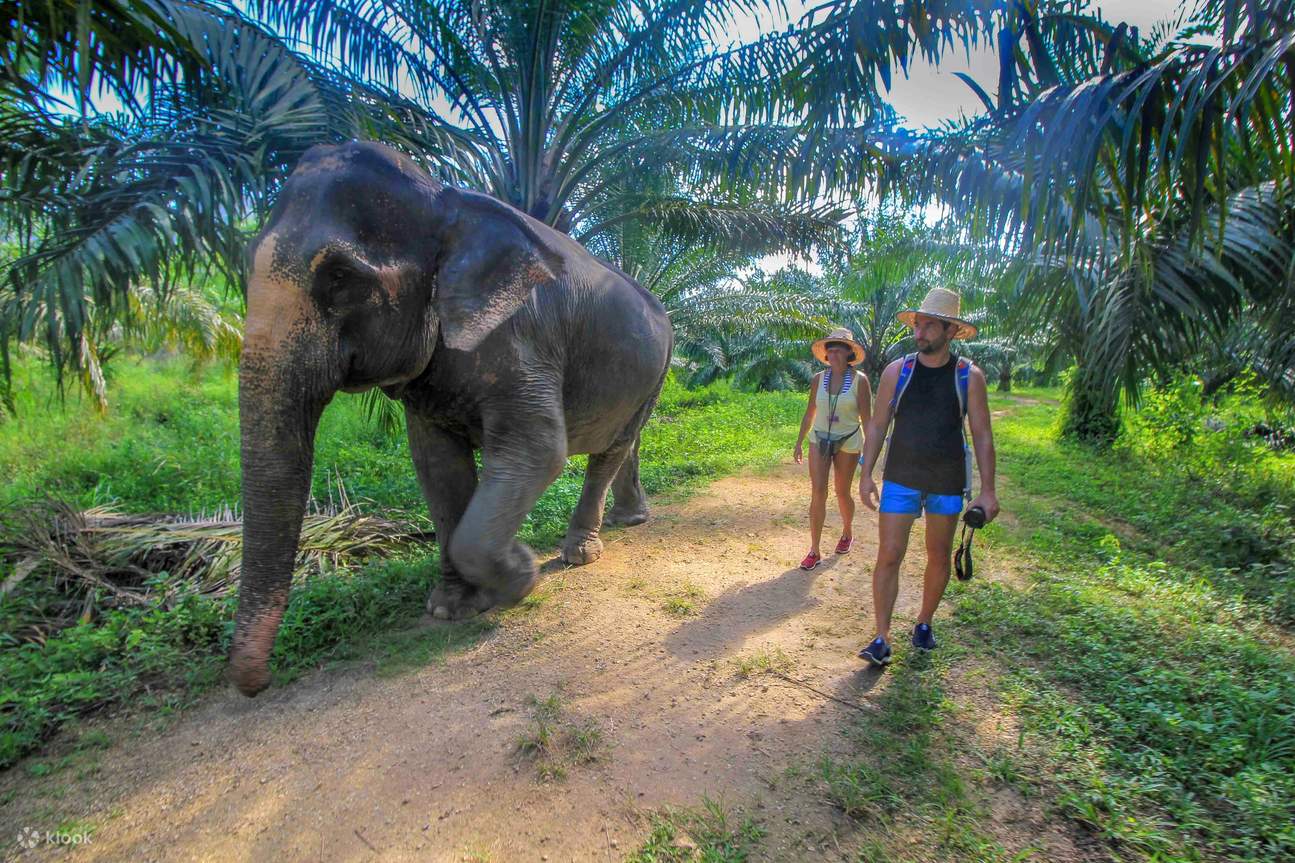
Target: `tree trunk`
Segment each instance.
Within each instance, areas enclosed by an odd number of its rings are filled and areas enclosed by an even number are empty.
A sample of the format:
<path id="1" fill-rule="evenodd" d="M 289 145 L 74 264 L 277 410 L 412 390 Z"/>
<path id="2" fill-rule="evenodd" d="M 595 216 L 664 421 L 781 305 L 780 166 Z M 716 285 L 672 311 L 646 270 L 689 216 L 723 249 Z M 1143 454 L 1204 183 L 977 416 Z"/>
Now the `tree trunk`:
<path id="1" fill-rule="evenodd" d="M 1076 369 L 1068 387 L 1063 433 L 1067 437 L 1102 446 L 1108 446 L 1114 442 L 1120 427 L 1118 386 L 1112 382 L 1099 380 L 1081 365 Z"/>
<path id="2" fill-rule="evenodd" d="M 1225 370 L 1217 372 L 1209 376 L 1204 380 L 1202 390 L 1202 399 L 1217 400 L 1218 393 L 1229 383 L 1238 377 L 1243 369 L 1236 367 L 1232 367 Z"/>
<path id="3" fill-rule="evenodd" d="M 999 392 L 1010 392 L 1012 385 L 1012 367 L 1010 363 L 1004 363 L 1000 368 L 997 388 Z"/>

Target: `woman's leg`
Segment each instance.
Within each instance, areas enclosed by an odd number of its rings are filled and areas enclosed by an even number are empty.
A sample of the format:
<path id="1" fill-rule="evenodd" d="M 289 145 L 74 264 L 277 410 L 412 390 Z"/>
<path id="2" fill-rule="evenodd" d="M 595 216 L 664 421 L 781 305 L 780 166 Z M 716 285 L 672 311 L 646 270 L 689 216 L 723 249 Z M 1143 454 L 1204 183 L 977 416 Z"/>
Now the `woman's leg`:
<path id="1" fill-rule="evenodd" d="M 833 484 L 842 520 L 842 538 L 852 537 L 852 527 L 855 510 L 855 503 L 853 495 L 853 480 L 861 453 L 839 452 L 833 457 L 834 469 Z"/>
<path id="2" fill-rule="evenodd" d="M 821 556 L 820 542 L 825 519 L 828 476 L 831 460 L 820 454 L 818 446 L 815 442 L 810 448 L 809 457 L 809 469 L 811 481 L 810 521 L 811 537 L 811 552 Z"/>

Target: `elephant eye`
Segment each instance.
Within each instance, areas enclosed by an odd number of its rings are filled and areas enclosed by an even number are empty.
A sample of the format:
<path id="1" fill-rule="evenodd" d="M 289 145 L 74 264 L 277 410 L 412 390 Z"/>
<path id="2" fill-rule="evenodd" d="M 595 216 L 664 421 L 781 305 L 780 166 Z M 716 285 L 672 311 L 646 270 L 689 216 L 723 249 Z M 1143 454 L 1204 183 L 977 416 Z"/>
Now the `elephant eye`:
<path id="1" fill-rule="evenodd" d="M 315 273 L 315 292 L 320 301 L 330 306 L 345 305 L 362 300 L 368 293 L 372 274 L 344 255 L 336 254 L 323 262 Z"/>
<path id="2" fill-rule="evenodd" d="M 335 290 L 344 287 L 346 280 L 351 277 L 354 273 L 353 269 L 343 262 L 334 262 L 328 268 L 327 277 L 327 284 L 330 289 Z"/>

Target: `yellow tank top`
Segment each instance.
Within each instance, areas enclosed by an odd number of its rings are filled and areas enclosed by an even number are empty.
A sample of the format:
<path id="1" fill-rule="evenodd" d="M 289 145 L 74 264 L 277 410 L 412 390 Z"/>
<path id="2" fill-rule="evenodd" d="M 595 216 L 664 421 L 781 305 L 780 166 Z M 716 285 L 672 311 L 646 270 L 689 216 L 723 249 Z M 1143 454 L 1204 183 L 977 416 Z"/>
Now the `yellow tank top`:
<path id="1" fill-rule="evenodd" d="M 812 428 L 814 432 L 837 439 L 847 436 L 860 425 L 860 415 L 857 395 L 859 386 L 857 373 L 852 369 L 847 369 L 839 395 L 830 395 L 829 389 L 833 372 L 829 369 L 822 373 L 821 383 L 816 392 L 816 410 Z"/>

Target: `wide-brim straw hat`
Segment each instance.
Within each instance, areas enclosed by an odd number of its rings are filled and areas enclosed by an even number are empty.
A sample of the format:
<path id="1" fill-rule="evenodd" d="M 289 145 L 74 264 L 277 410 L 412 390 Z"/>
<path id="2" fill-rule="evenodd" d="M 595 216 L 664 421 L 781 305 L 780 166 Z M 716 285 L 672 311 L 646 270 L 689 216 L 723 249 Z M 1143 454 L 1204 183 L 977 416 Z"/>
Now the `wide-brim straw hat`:
<path id="1" fill-rule="evenodd" d="M 978 331 L 977 327 L 959 316 L 960 312 L 960 296 L 956 292 L 941 288 L 933 288 L 927 294 L 919 308 L 902 311 L 897 315 L 898 320 L 907 326 L 912 326 L 915 316 L 920 314 L 960 325 L 958 329 L 951 338 L 958 339 L 967 339 L 974 338 Z"/>
<path id="2" fill-rule="evenodd" d="M 853 358 L 849 361 L 849 365 L 856 366 L 864 360 L 866 353 L 862 345 L 854 339 L 852 332 L 845 328 L 836 328 L 826 336 L 815 341 L 811 348 L 814 356 L 821 362 L 825 364 L 829 363 L 827 356 L 827 345 L 832 342 L 841 342 L 850 345 L 854 353 Z"/>

